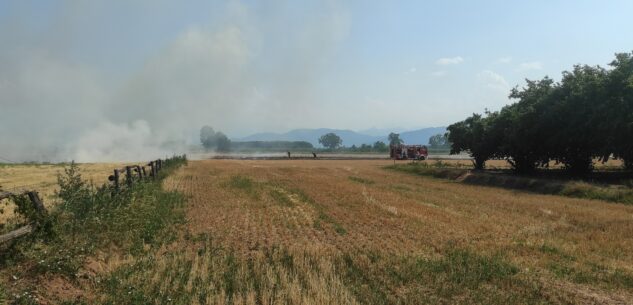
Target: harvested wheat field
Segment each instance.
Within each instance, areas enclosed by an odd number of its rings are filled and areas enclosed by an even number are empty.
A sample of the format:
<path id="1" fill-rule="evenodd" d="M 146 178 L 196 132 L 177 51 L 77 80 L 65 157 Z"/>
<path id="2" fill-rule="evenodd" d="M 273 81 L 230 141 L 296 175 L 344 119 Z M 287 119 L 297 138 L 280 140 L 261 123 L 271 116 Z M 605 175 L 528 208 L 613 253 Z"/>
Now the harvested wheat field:
<path id="1" fill-rule="evenodd" d="M 392 161 L 265 161 L 209 160 L 190 162 L 165 181 L 166 188 L 183 192 L 188 199 L 184 235 L 157 255 L 142 260 L 119 272 L 118 281 L 156 304 L 169 300 L 176 304 L 551 304 L 632 304 L 633 297 L 633 207 L 605 202 L 526 193 L 409 175 L 382 168 Z"/>

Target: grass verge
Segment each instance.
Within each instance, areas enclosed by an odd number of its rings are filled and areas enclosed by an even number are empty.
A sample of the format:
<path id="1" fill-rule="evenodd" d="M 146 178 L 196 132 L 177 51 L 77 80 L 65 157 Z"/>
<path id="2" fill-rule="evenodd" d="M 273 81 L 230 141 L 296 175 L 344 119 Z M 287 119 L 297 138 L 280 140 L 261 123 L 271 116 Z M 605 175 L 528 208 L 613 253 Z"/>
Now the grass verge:
<path id="1" fill-rule="evenodd" d="M 411 174 L 451 180 L 458 180 L 463 183 L 477 185 L 500 187 L 504 188 L 528 191 L 537 193 L 557 195 L 577 198 L 594 199 L 626 204 L 633 204 L 633 188 L 630 184 L 620 185 L 602 185 L 579 181 L 569 181 L 538 178 L 513 175 L 505 173 L 483 172 L 476 172 L 466 168 L 460 167 L 449 167 L 445 164 L 437 163 L 420 163 L 402 164 L 386 166 L 385 168 L 391 170 L 399 171 Z"/>

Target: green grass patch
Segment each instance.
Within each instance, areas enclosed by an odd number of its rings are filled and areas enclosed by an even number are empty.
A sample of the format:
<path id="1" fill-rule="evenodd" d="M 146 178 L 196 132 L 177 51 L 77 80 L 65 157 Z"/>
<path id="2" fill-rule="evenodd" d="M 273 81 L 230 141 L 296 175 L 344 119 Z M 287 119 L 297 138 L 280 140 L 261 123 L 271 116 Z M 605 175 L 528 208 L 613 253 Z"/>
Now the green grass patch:
<path id="1" fill-rule="evenodd" d="M 467 250 L 451 250 L 446 256 L 438 260 L 418 260 L 413 269 L 413 276 L 418 272 L 431 272 L 445 276 L 448 281 L 460 286 L 471 288 L 475 288 L 484 283 L 506 279 L 518 273 L 518 268 L 506 262 L 499 256 L 481 256 Z"/>
<path id="2" fill-rule="evenodd" d="M 633 289 L 633 274 L 622 269 L 618 268 L 614 269 L 595 264 L 587 264 L 583 265 L 579 264 L 572 264 L 568 261 L 564 260 L 559 260 L 555 261 L 551 261 L 547 266 L 548 270 L 552 272 L 557 277 L 581 284 L 586 284 L 603 287 L 607 289 Z"/>
<path id="3" fill-rule="evenodd" d="M 350 255 L 344 255 L 338 262 L 337 266 L 343 273 L 347 285 L 361 304 L 530 304 L 539 304 L 543 301 L 538 282 L 530 280 L 520 274 L 519 268 L 508 262 L 500 256 L 490 256 L 480 255 L 466 249 L 453 249 L 448 251 L 441 257 L 432 259 L 416 256 L 396 256 L 373 253 Z M 384 287 L 397 287 L 395 292 Z"/>
<path id="4" fill-rule="evenodd" d="M 295 203 L 291 201 L 287 194 L 283 192 L 278 189 L 270 189 L 269 194 L 273 200 L 277 203 L 282 206 L 291 207 L 295 206 Z"/>
<path id="5" fill-rule="evenodd" d="M 457 168 L 449 167 L 447 164 L 440 161 L 433 163 L 420 162 L 405 164 L 397 164 L 393 165 L 385 166 L 385 169 L 393 170 L 407 173 L 416 175 L 423 176 L 438 178 L 449 179 L 454 180 L 467 173 L 469 169 L 465 168 Z"/>
<path id="6" fill-rule="evenodd" d="M 626 186 L 598 186 L 583 182 L 572 182 L 566 184 L 560 192 L 561 195 L 572 197 L 602 200 L 627 204 L 633 204 L 633 188 Z"/>
<path id="7" fill-rule="evenodd" d="M 539 247 L 539 251 L 548 255 L 568 261 L 573 261 L 577 259 L 573 256 L 568 254 L 556 247 L 548 244 L 544 244 Z"/>
<path id="8" fill-rule="evenodd" d="M 250 178 L 238 175 L 232 176 L 229 180 L 224 183 L 224 186 L 236 190 L 243 192 L 255 199 L 260 199 L 260 193 L 261 185 Z"/>
<path id="9" fill-rule="evenodd" d="M 375 182 L 371 180 L 359 177 L 353 176 L 348 176 L 349 180 L 359 183 L 363 184 L 370 185 L 374 184 Z"/>
<path id="10" fill-rule="evenodd" d="M 254 188 L 255 186 L 255 182 L 251 179 L 247 177 L 239 176 L 240 175 L 231 177 L 227 184 L 229 186 L 233 188 L 240 189 L 248 191 Z"/>

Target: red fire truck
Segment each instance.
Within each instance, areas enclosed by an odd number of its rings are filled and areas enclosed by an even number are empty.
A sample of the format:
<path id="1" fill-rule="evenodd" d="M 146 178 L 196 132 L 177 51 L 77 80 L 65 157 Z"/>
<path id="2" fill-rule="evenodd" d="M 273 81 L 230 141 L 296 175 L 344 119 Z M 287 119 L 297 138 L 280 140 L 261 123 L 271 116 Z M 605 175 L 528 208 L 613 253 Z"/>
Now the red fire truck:
<path id="1" fill-rule="evenodd" d="M 390 145 L 390 158 L 397 160 L 426 160 L 428 157 L 428 150 L 426 146 L 422 145 L 407 145 L 402 144 L 398 145 Z"/>

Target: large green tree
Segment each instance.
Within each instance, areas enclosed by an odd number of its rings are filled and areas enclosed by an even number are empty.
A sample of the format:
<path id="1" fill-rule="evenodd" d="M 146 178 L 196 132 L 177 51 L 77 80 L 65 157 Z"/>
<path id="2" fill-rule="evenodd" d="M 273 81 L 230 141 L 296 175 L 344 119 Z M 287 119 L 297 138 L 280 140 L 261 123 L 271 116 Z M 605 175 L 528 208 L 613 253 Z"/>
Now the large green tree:
<path id="1" fill-rule="evenodd" d="M 332 149 L 336 149 L 342 145 L 342 140 L 339 136 L 334 133 L 329 133 L 322 135 L 318 140 L 320 144 L 327 148 Z"/>
<path id="2" fill-rule="evenodd" d="M 572 71 L 565 71 L 561 81 L 556 88 L 555 99 L 551 101 L 551 107 L 548 108 L 548 112 L 555 115 L 551 131 L 547 138 L 547 146 L 549 154 L 552 159 L 562 163 L 571 172 L 577 174 L 583 174 L 592 170 L 594 158 L 608 158 L 608 139 L 609 127 L 612 123 L 608 114 L 607 94 L 605 84 L 607 77 L 607 71 L 601 67 L 575 66 Z"/>
<path id="3" fill-rule="evenodd" d="M 491 141 L 491 138 L 488 134 L 490 127 L 491 117 L 489 113 L 487 117 L 478 114 L 474 114 L 464 120 L 453 124 L 447 127 L 447 137 L 451 144 L 451 154 L 458 154 L 462 152 L 468 152 L 473 159 L 474 165 L 476 169 L 484 169 L 486 161 L 495 155 L 497 148 L 496 144 Z"/>
<path id="4" fill-rule="evenodd" d="M 592 170 L 594 160 L 599 159 L 605 161 L 612 156 L 623 159 L 627 168 L 633 169 L 633 53 L 619 53 L 610 65 L 612 69 L 606 69 L 599 66 L 575 65 L 571 71 L 564 71 L 560 82 L 555 83 L 552 79 L 546 77 L 540 80 L 527 80 L 525 87 L 512 89 L 509 98 L 516 100 L 513 104 L 503 107 L 499 112 L 489 113 L 485 117 L 475 115 L 449 126 L 449 140 L 453 142 L 451 146 L 452 154 L 468 150 L 475 160 L 476 168 L 482 168 L 488 158 L 505 158 L 517 172 L 525 173 L 533 170 L 540 166 L 547 166 L 551 160 L 562 163 L 569 172 L 575 174 L 585 174 Z"/>
<path id="5" fill-rule="evenodd" d="M 610 119 L 609 144 L 612 151 L 615 156 L 624 160 L 625 165 L 628 169 L 633 170 L 633 67 L 633 52 L 629 53 L 622 53 L 616 54 L 616 58 L 609 65 L 613 68 L 609 73 L 606 85 L 606 91 L 610 93 L 608 99 L 609 99 L 608 106 L 604 108 Z"/>
<path id="6" fill-rule="evenodd" d="M 503 133 L 499 146 L 499 151 L 495 154 L 505 157 L 517 172 L 525 173 L 533 171 L 538 166 L 548 164 L 549 159 L 545 142 L 547 138 L 555 129 L 547 124 L 552 121 L 545 118 L 555 85 L 552 79 L 547 77 L 537 81 L 526 80 L 527 84 L 523 89 L 514 88 L 511 92 L 510 97 L 518 100 L 518 102 L 503 108 L 499 113 L 494 124 L 495 134 Z"/>

